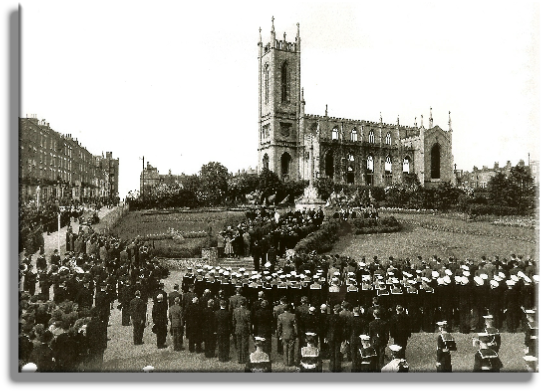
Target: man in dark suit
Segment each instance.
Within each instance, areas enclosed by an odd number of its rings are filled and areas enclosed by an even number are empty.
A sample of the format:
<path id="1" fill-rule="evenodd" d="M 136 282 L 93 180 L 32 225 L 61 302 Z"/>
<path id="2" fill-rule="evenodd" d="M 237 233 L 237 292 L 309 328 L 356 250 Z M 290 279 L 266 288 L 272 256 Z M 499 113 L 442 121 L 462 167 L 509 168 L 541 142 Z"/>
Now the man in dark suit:
<path id="1" fill-rule="evenodd" d="M 344 333 L 345 326 L 344 322 L 344 318 L 339 315 L 341 308 L 341 304 L 336 304 L 333 309 L 333 314 L 327 317 L 327 332 L 326 341 L 329 345 L 330 357 L 330 371 L 335 372 L 341 372 L 342 366 L 341 367 L 342 357 L 340 350 L 341 343 L 345 340 Z"/>
<path id="2" fill-rule="evenodd" d="M 156 333 L 157 341 L 157 345 L 158 349 L 162 349 L 166 347 L 167 328 L 168 320 L 167 311 L 168 307 L 166 302 L 164 298 L 160 293 L 155 297 L 156 301 L 153 306 L 152 313 L 152 317 L 154 325 L 152 330 Z"/>
<path id="3" fill-rule="evenodd" d="M 236 345 L 238 353 L 238 363 L 244 364 L 248 361 L 249 347 L 249 339 L 251 328 L 251 312 L 247 308 L 247 302 L 244 298 L 239 301 L 240 306 L 233 311 L 232 324 L 235 337 L 237 342 Z"/>
<path id="4" fill-rule="evenodd" d="M 203 329 L 202 331 L 205 350 L 205 357 L 210 358 L 215 357 L 216 345 L 216 333 L 215 312 L 214 308 L 215 304 L 214 299 L 209 299 L 206 304 L 206 307 L 202 309 L 202 325 Z"/>
<path id="5" fill-rule="evenodd" d="M 397 305 L 396 309 L 396 313 L 390 320 L 390 335 L 394 340 L 395 345 L 401 346 L 401 350 L 397 353 L 396 358 L 405 358 L 407 342 L 411 335 L 411 328 L 409 316 L 405 313 L 404 309 L 401 305 Z"/>
<path id="6" fill-rule="evenodd" d="M 229 355 L 230 351 L 230 336 L 232 332 L 232 316 L 231 312 L 227 310 L 227 303 L 225 300 L 221 300 L 219 304 L 221 308 L 215 312 L 216 335 L 217 339 L 218 351 L 218 359 L 222 362 L 226 362 L 230 359 Z"/>
<path id="7" fill-rule="evenodd" d="M 182 310 L 180 306 L 180 297 L 175 297 L 173 303 L 169 308 L 169 319 L 171 323 L 171 331 L 173 338 L 174 351 L 181 351 L 183 343 L 183 325 Z"/>
<path id="8" fill-rule="evenodd" d="M 170 307 L 174 305 L 175 303 L 175 298 L 177 297 L 181 298 L 182 296 L 180 292 L 179 291 L 179 284 L 174 284 L 174 290 L 168 296 L 169 305 Z"/>
<path id="9" fill-rule="evenodd" d="M 255 315 L 253 319 L 253 336 L 265 337 L 265 341 L 263 341 L 262 347 L 264 352 L 270 355 L 271 353 L 271 338 L 273 330 L 273 312 L 269 305 L 269 302 L 266 300 L 262 300 L 260 304 L 260 308 L 255 311 Z"/>
<path id="10" fill-rule="evenodd" d="M 295 343 L 298 333 L 296 316 L 292 312 L 291 304 L 286 304 L 284 307 L 284 312 L 277 316 L 277 336 L 279 343 L 283 343 L 283 357 L 285 366 L 294 366 L 294 353 Z"/>
<path id="11" fill-rule="evenodd" d="M 385 352 L 385 347 L 387 346 L 389 338 L 389 332 L 387 323 L 381 319 L 381 310 L 376 308 L 373 312 L 374 320 L 369 323 L 369 335 L 371 338 L 371 343 L 377 355 L 378 359 L 378 371 L 382 368 L 384 364 Z"/>
<path id="12" fill-rule="evenodd" d="M 188 307 L 184 309 L 185 311 L 186 336 L 189 341 L 189 351 L 192 352 L 201 353 L 202 351 L 201 347 L 203 322 L 202 315 L 202 309 L 198 299 L 195 295 Z"/>
<path id="13" fill-rule="evenodd" d="M 134 345 L 139 345 L 143 344 L 143 334 L 145 326 L 146 321 L 147 305 L 141 298 L 141 294 L 139 290 L 135 292 L 135 298 L 130 301 L 129 309 L 131 320 L 133 327 L 133 337 Z"/>

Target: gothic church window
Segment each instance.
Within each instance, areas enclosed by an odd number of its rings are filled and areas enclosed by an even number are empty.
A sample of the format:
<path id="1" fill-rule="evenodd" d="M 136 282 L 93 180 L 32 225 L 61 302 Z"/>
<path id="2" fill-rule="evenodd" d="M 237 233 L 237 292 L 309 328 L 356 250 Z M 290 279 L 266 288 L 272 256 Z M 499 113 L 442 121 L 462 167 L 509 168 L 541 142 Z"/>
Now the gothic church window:
<path id="1" fill-rule="evenodd" d="M 374 144 L 375 140 L 374 133 L 373 131 L 370 131 L 368 138 L 369 138 L 369 143 Z"/>
<path id="2" fill-rule="evenodd" d="M 325 159 L 325 173 L 329 178 L 333 178 L 334 172 L 334 162 L 333 151 L 332 153 L 331 151 L 326 154 Z"/>
<path id="3" fill-rule="evenodd" d="M 385 139 L 385 144 L 387 145 L 391 145 L 391 134 L 388 132 Z"/>
<path id="4" fill-rule="evenodd" d="M 389 156 L 387 156 L 385 162 L 385 172 L 387 173 L 391 173 L 392 169 L 392 164 L 391 157 Z"/>
<path id="5" fill-rule="evenodd" d="M 334 129 L 333 127 L 332 134 L 332 140 L 338 140 L 338 129 L 336 126 Z"/>
<path id="6" fill-rule="evenodd" d="M 281 99 L 283 103 L 289 101 L 289 83 L 288 66 L 287 62 L 284 62 L 281 69 Z"/>
<path id="7" fill-rule="evenodd" d="M 284 153 L 281 158 L 281 172 L 283 177 L 288 175 L 289 174 L 289 170 L 291 159 L 291 158 L 290 154 L 286 153 Z"/>
<path id="8" fill-rule="evenodd" d="M 265 154 L 262 160 L 263 166 L 264 169 L 268 170 L 269 168 L 269 158 L 268 154 Z"/>
<path id="9" fill-rule="evenodd" d="M 439 144 L 436 144 L 432 147 L 431 152 L 431 179 L 439 179 L 440 177 L 440 148 Z"/>
<path id="10" fill-rule="evenodd" d="M 367 171 L 372 172 L 373 172 L 374 165 L 373 164 L 373 158 L 370 154 L 367 158 Z"/>
<path id="11" fill-rule="evenodd" d="M 408 156 L 404 158 L 403 163 L 403 173 L 407 173 L 407 175 L 410 171 L 410 159 Z"/>
<path id="12" fill-rule="evenodd" d="M 267 63 L 264 68 L 264 98 L 265 104 L 268 104 L 269 100 L 269 66 Z"/>
<path id="13" fill-rule="evenodd" d="M 358 140 L 358 134 L 356 128 L 354 128 L 351 132 L 351 134 L 350 141 L 355 142 L 359 141 Z"/>

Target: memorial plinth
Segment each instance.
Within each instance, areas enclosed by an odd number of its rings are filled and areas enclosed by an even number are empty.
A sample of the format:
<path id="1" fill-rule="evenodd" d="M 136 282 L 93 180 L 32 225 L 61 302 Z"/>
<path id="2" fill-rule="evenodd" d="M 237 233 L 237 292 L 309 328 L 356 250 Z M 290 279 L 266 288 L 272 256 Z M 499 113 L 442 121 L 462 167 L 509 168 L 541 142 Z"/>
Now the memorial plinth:
<path id="1" fill-rule="evenodd" d="M 309 186 L 304 189 L 304 194 L 299 198 L 295 201 L 295 210 L 301 210 L 305 208 L 308 209 L 317 209 L 325 206 L 326 202 L 319 198 L 318 191 L 316 187 L 315 188 L 311 182 Z"/>

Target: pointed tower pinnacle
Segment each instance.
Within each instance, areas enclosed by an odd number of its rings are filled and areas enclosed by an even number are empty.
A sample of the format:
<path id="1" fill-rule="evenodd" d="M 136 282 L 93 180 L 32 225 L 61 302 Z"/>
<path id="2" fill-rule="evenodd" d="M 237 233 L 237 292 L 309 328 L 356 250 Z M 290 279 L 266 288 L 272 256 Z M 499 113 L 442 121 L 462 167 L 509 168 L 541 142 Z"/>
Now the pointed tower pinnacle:
<path id="1" fill-rule="evenodd" d="M 283 39 L 285 43 L 286 41 L 286 32 L 283 33 Z"/>
<path id="2" fill-rule="evenodd" d="M 451 111 L 449 111 L 449 118 L 448 123 L 449 127 L 449 131 L 452 131 L 452 126 L 451 115 Z"/>
<path id="3" fill-rule="evenodd" d="M 380 111 L 380 121 L 381 125 L 383 121 L 382 119 L 382 115 Z"/>
<path id="4" fill-rule="evenodd" d="M 274 48 L 275 48 L 276 42 L 275 28 L 274 23 L 274 16 L 272 16 L 271 20 L 272 24 L 271 29 L 271 47 Z"/>
<path id="5" fill-rule="evenodd" d="M 417 127 L 417 117 L 415 117 L 414 126 L 415 127 Z"/>
<path id="6" fill-rule="evenodd" d="M 262 30 L 260 26 L 259 28 L 259 42 L 261 45 L 262 41 L 262 33 L 261 35 Z"/>
<path id="7" fill-rule="evenodd" d="M 397 125 L 398 127 L 400 123 L 399 120 L 399 114 L 397 117 Z"/>
<path id="8" fill-rule="evenodd" d="M 423 113 L 421 116 L 421 120 L 420 127 L 423 128 L 424 127 L 423 122 Z"/>
<path id="9" fill-rule="evenodd" d="M 433 122 L 432 111 L 432 107 L 430 107 L 430 111 L 429 124 L 429 129 L 433 128 Z"/>
<path id="10" fill-rule="evenodd" d="M 328 105 L 326 104 L 325 113 L 326 118 L 328 115 Z"/>
<path id="11" fill-rule="evenodd" d="M 304 89 L 302 86 L 301 91 L 301 99 L 304 103 Z"/>
<path id="12" fill-rule="evenodd" d="M 275 29 L 274 22 L 275 19 L 273 15 L 271 19 L 272 25 L 271 32 L 274 33 L 275 33 Z"/>

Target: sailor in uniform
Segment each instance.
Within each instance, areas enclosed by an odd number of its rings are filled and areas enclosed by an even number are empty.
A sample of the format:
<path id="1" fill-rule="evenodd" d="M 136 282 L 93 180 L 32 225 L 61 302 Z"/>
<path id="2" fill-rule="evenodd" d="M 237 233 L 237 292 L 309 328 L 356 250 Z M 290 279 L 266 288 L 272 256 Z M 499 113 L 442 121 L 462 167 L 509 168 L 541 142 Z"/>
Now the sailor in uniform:
<path id="1" fill-rule="evenodd" d="M 488 347 L 493 350 L 498 354 L 500 349 L 501 343 L 501 338 L 500 331 L 494 327 L 494 319 L 492 315 L 484 315 L 485 328 L 485 332 L 492 338 L 488 343 Z"/>
<path id="2" fill-rule="evenodd" d="M 451 351 L 456 350 L 456 344 L 454 339 L 448 332 L 448 325 L 447 321 L 440 321 L 436 323 L 438 324 L 440 334 L 437 339 L 437 363 L 436 361 L 437 372 L 452 372 Z"/>
<path id="3" fill-rule="evenodd" d="M 478 333 L 477 339 L 474 339 L 473 343 L 475 346 L 479 345 L 479 349 L 475 354 L 473 372 L 500 372 L 503 366 L 498 354 L 494 350 L 489 348 L 488 344 L 492 339 L 490 335 L 484 332 L 485 333 Z"/>
<path id="4" fill-rule="evenodd" d="M 528 309 L 524 311 L 526 316 L 525 339 L 525 343 L 527 350 L 527 354 L 533 356 L 537 357 L 538 353 L 537 344 L 538 346 L 538 326 L 537 322 L 535 318 L 535 309 Z"/>
<path id="5" fill-rule="evenodd" d="M 245 367 L 245 372 L 257 373 L 270 372 L 272 371 L 271 362 L 269 355 L 263 351 L 263 345 L 266 340 L 264 337 L 256 336 L 254 338 L 254 344 L 256 348 L 254 352 L 250 354 L 249 359 Z"/>
<path id="6" fill-rule="evenodd" d="M 322 361 L 320 357 L 320 352 L 316 344 L 317 334 L 313 332 L 306 332 L 305 335 L 306 346 L 301 348 L 300 368 L 299 366 L 300 372 L 322 372 Z"/>
<path id="7" fill-rule="evenodd" d="M 394 373 L 405 372 L 409 372 L 409 366 L 407 362 L 404 358 L 398 358 L 399 353 L 402 349 L 402 347 L 394 344 L 389 346 L 392 355 L 392 359 L 389 363 L 382 367 L 381 372 L 389 372 Z"/>
<path id="8" fill-rule="evenodd" d="M 359 355 L 360 369 L 359 367 L 360 372 L 378 372 L 377 363 L 378 365 L 378 358 L 375 349 L 371 345 L 370 340 L 370 336 L 364 334 L 360 336 L 361 346 L 358 350 Z"/>

